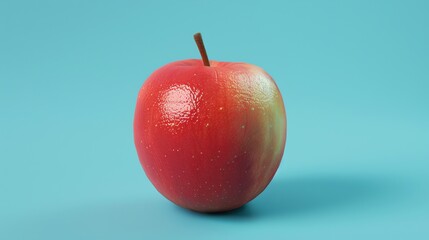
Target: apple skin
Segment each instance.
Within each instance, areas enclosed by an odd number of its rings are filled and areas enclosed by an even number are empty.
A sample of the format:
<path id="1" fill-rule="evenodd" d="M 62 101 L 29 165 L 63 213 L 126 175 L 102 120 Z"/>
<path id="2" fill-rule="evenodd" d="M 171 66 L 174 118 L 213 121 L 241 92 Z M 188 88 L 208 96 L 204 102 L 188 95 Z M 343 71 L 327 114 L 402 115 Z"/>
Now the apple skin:
<path id="1" fill-rule="evenodd" d="M 148 178 L 159 192 L 169 200 L 182 207 L 201 212 L 220 212 L 239 208 L 260 194 L 271 181 L 281 162 L 286 142 L 286 113 L 280 92 L 273 79 L 262 69 L 251 64 L 210 61 L 210 67 L 204 66 L 201 60 L 189 59 L 170 63 L 156 70 L 144 83 L 139 92 L 136 106 L 134 124 L 134 140 L 140 162 Z"/>

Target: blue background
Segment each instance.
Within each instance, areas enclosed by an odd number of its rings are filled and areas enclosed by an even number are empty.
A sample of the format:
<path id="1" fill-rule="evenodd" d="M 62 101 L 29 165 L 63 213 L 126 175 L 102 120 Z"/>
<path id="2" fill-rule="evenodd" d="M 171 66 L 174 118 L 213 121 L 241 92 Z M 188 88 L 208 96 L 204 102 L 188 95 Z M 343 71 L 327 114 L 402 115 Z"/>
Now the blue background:
<path id="1" fill-rule="evenodd" d="M 22 1 L 1 0 L 0 5 L 0 239 L 202 239 L 333 239 L 429 239 L 429 233 L 429 125 L 429 3 L 425 1 L 231 1 L 224 0 L 172 1 Z M 178 208 L 156 192 L 143 173 L 134 148 L 132 124 L 137 93 L 144 80 L 157 68 L 171 61 L 200 57 L 192 36 L 197 31 L 202 31 L 210 59 L 248 62 L 261 66 L 275 78 L 284 97 L 288 115 L 288 139 L 284 159 L 273 181 L 263 194 L 242 209 L 228 214 L 201 215 Z"/>

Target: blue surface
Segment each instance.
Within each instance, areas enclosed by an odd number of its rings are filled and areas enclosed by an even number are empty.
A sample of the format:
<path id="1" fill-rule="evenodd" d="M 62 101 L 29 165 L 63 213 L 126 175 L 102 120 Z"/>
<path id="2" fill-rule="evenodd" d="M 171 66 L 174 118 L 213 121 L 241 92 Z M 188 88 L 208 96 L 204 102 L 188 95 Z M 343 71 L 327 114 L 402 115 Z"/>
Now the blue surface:
<path id="1" fill-rule="evenodd" d="M 429 239 L 429 174 L 429 18 L 427 1 L 261 1 L 142 1 L 21 1 L 1 0 L 0 5 L 0 239 L 202 239 L 367 239 Z M 178 208 L 159 195 L 146 178 L 139 164 L 133 144 L 132 120 L 137 92 L 147 76 L 158 67 L 175 60 L 200 57 L 191 35 L 198 31 L 202 31 L 210 59 L 248 62 L 261 66 L 275 78 L 284 97 L 288 114 L 288 138 L 284 160 L 275 178 L 265 192 L 244 208 L 228 214 L 201 215 Z"/>

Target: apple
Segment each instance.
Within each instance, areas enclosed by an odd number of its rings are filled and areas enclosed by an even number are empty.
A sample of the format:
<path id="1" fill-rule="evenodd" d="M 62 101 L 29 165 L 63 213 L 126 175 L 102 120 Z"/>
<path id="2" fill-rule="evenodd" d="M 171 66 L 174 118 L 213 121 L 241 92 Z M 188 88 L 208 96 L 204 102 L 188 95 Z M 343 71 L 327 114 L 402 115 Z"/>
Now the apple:
<path id="1" fill-rule="evenodd" d="M 277 171 L 283 155 L 286 139 L 286 114 L 281 94 L 272 77 L 261 68 L 247 63 L 240 63 L 209 61 L 200 33 L 194 35 L 203 60 L 192 59 L 172 62 L 154 71 L 144 83 L 139 92 L 135 111 L 134 126 L 134 140 L 139 159 L 148 178 L 159 192 L 169 200 L 182 207 L 201 212 L 220 212 L 239 208 L 260 194 L 270 182 Z"/>

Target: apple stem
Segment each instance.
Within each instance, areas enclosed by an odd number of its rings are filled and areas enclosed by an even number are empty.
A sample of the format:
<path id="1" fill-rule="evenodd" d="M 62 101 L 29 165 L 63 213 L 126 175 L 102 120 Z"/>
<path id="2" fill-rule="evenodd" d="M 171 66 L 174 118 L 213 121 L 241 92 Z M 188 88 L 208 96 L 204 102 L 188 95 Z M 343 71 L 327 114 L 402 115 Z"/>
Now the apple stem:
<path id="1" fill-rule="evenodd" d="M 197 32 L 199 33 L 194 34 L 194 39 L 197 45 L 201 56 L 204 64 L 204 66 L 210 66 L 209 60 L 207 54 L 204 44 L 201 34 L 201 33 Z"/>

